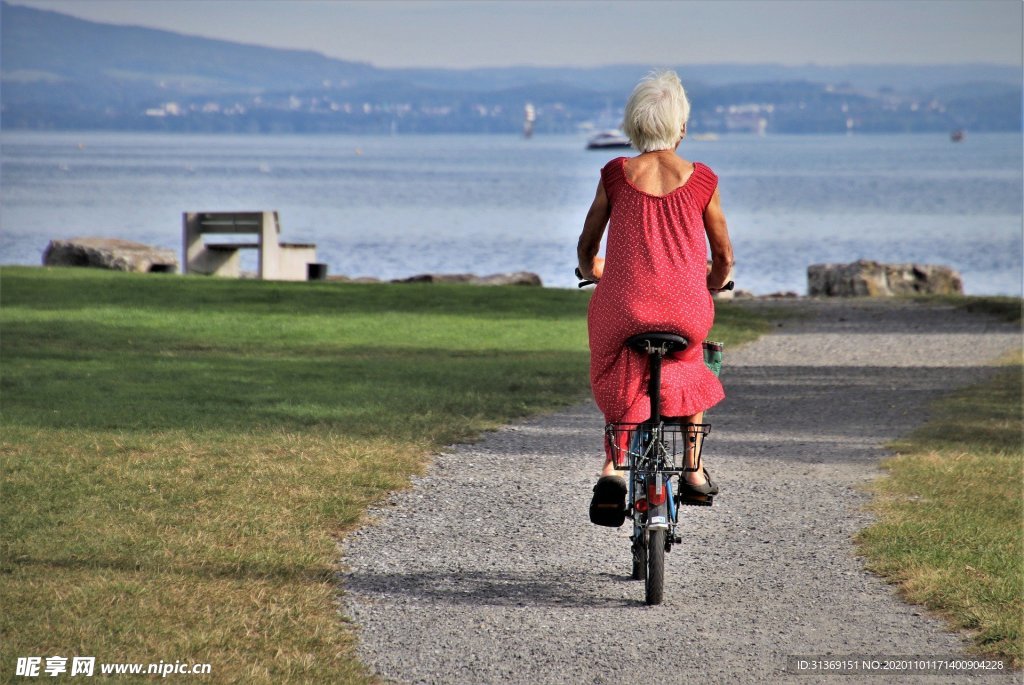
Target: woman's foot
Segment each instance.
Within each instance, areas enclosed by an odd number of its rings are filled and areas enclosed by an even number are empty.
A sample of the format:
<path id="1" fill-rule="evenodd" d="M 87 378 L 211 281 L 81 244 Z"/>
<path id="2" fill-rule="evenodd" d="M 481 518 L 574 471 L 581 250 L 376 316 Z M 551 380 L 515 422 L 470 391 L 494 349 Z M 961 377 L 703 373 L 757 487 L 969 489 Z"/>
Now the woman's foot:
<path id="1" fill-rule="evenodd" d="M 681 484 L 681 490 L 688 491 L 702 495 L 713 495 L 718 494 L 719 490 L 718 486 L 712 479 L 706 468 L 702 468 L 700 471 L 688 472 L 685 475 Z"/>
<path id="2" fill-rule="evenodd" d="M 610 460 L 606 461 L 601 473 L 601 477 L 608 476 L 617 476 L 625 479 L 627 474 L 626 470 L 617 469 L 614 463 Z"/>
<path id="3" fill-rule="evenodd" d="M 701 469 L 700 471 L 689 471 L 685 473 L 684 478 L 687 485 L 700 486 L 707 482 L 707 478 L 705 474 L 705 470 Z"/>
<path id="4" fill-rule="evenodd" d="M 625 519 L 627 486 L 624 479 L 616 475 L 603 475 L 594 488 L 594 493 L 589 510 L 590 521 L 594 524 L 611 527 L 618 527 L 622 525 Z"/>

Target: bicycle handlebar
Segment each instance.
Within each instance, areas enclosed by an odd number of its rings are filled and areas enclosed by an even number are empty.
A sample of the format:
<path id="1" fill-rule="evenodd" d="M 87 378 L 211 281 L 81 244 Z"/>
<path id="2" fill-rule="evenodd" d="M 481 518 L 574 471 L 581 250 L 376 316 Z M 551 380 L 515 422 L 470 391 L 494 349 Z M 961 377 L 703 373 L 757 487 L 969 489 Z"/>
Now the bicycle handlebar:
<path id="1" fill-rule="evenodd" d="M 582 288 L 590 285 L 594 285 L 598 282 L 584 278 L 580 270 L 577 266 L 575 269 L 575 276 L 579 279 L 578 288 Z M 734 281 L 730 280 L 720 289 L 710 289 L 711 293 L 729 291 L 733 290 L 735 286 Z"/>
<path id="2" fill-rule="evenodd" d="M 582 288 L 587 286 L 596 284 L 596 281 L 584 279 L 582 273 L 578 267 L 576 267 L 574 273 L 578 280 L 579 278 L 578 288 Z"/>

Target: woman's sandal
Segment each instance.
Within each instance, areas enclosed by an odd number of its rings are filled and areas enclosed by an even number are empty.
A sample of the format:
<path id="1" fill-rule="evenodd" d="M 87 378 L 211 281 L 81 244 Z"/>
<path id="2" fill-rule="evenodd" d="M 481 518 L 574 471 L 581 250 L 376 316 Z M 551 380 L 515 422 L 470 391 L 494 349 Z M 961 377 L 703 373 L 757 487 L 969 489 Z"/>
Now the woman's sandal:
<path id="1" fill-rule="evenodd" d="M 621 527 L 625 519 L 627 486 L 625 480 L 618 476 L 609 475 L 601 477 L 593 489 L 594 493 L 589 510 L 590 519 L 593 524 L 610 527 Z"/>
<path id="2" fill-rule="evenodd" d="M 706 468 L 701 468 L 707 482 L 697 485 L 687 483 L 681 476 L 679 480 L 679 491 L 677 497 L 678 502 L 684 505 L 711 506 L 713 502 L 713 497 L 718 494 L 719 489 L 716 483 L 715 484 Z"/>

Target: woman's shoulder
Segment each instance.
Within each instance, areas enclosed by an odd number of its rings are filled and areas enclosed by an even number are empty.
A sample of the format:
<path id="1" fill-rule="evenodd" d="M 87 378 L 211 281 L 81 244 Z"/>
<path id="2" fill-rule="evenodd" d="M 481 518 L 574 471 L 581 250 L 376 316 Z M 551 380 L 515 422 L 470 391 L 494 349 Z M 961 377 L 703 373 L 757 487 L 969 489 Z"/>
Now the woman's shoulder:
<path id="1" fill-rule="evenodd" d="M 693 175 L 696 181 L 702 185 L 711 185 L 712 188 L 717 187 L 718 176 L 711 168 L 702 162 L 698 161 L 693 161 Z"/>
<path id="2" fill-rule="evenodd" d="M 610 186 L 617 185 L 619 181 L 624 180 L 624 164 L 627 158 L 620 156 L 609 161 L 601 170 L 601 177 L 606 187 L 606 192 L 609 192 Z"/>
<path id="3" fill-rule="evenodd" d="M 693 170 L 690 181 L 688 183 L 696 192 L 702 207 L 706 207 L 710 201 L 718 185 L 718 177 L 713 170 L 702 162 L 693 161 Z"/>
<path id="4" fill-rule="evenodd" d="M 619 156 L 607 162 L 602 169 L 602 174 L 612 171 L 622 171 L 625 163 L 629 159 L 624 156 Z"/>
<path id="5" fill-rule="evenodd" d="M 699 174 L 707 178 L 713 178 L 717 179 L 717 176 L 713 170 L 705 163 L 698 161 L 692 161 L 695 175 L 699 172 Z"/>

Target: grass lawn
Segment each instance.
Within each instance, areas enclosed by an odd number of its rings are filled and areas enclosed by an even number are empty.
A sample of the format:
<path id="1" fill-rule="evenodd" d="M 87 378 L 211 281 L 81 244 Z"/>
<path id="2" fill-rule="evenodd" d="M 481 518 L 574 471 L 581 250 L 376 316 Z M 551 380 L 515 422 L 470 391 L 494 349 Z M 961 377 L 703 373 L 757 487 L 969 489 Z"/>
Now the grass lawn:
<path id="1" fill-rule="evenodd" d="M 904 597 L 941 613 L 953 626 L 970 631 L 978 654 L 1001 658 L 1019 667 L 1024 664 L 1024 491 L 1024 416 L 1022 412 L 1022 360 L 1019 352 L 990 382 L 958 392 L 934 405 L 932 420 L 893 448 L 899 453 L 882 464 L 888 474 L 873 484 L 878 522 L 861 533 L 858 540 L 870 568 L 897 583 Z M 1013 303 L 976 304 L 978 309 L 1020 322 L 1020 299 Z"/>
<path id="2" fill-rule="evenodd" d="M 0 608 L 0 681 L 13 681 L 17 656 L 90 656 L 101 662 L 212 664 L 203 681 L 260 683 L 368 683 L 368 674 L 354 658 L 354 639 L 336 602 L 337 539 L 358 522 L 366 507 L 422 469 L 431 451 L 523 415 L 552 410 L 589 396 L 584 293 L 566 290 L 456 286 L 276 283 L 113 273 L 91 270 L 4 267 L 0 275 Z M 714 336 L 731 345 L 756 337 L 767 325 L 754 315 L 722 303 Z"/>

